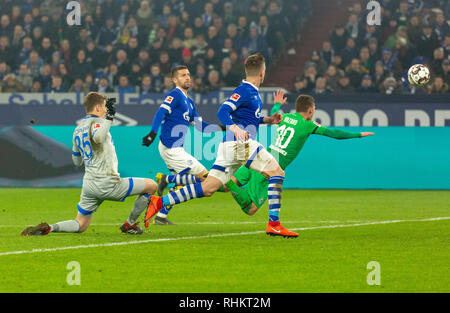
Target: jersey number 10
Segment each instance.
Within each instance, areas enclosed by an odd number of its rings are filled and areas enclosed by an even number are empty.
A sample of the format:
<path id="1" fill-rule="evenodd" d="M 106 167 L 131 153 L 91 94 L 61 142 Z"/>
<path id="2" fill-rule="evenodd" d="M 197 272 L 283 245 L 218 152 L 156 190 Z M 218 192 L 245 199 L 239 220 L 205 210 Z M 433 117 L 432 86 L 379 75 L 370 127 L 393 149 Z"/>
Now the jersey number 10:
<path id="1" fill-rule="evenodd" d="M 286 125 L 283 125 L 277 128 L 277 138 L 275 144 L 275 146 L 281 149 L 285 149 L 288 146 L 294 135 L 295 131 L 292 127 L 286 127 Z"/>

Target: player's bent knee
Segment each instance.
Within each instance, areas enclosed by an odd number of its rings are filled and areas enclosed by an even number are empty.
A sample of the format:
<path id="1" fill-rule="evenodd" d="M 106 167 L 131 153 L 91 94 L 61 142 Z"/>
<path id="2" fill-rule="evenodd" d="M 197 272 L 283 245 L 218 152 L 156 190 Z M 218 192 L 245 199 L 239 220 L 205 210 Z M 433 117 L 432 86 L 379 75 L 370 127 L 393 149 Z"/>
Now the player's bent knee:
<path id="1" fill-rule="evenodd" d="M 155 181 L 151 179 L 146 179 L 145 182 L 145 187 L 144 192 L 148 194 L 153 194 L 155 193 L 157 189 L 157 185 Z"/>

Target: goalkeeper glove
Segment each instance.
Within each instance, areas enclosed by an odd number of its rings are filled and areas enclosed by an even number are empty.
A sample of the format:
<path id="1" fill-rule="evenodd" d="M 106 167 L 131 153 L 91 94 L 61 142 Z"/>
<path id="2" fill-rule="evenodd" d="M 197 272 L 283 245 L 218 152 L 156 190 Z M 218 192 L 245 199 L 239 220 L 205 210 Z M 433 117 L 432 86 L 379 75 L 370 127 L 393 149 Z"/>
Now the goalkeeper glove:
<path id="1" fill-rule="evenodd" d="M 116 101 L 116 98 L 108 98 L 106 102 L 106 106 L 107 112 L 105 118 L 112 121 L 116 112 L 114 105 Z"/>
<path id="2" fill-rule="evenodd" d="M 157 133 L 153 131 L 152 131 L 144 137 L 143 138 L 142 145 L 147 147 L 151 145 L 156 137 L 157 135 Z"/>

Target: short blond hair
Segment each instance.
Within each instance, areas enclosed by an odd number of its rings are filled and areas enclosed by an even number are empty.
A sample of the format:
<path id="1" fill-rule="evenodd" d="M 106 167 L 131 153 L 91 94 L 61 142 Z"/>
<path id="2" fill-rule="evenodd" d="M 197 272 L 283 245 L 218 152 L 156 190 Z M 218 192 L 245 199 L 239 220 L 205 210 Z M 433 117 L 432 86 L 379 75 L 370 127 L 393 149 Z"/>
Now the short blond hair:
<path id="1" fill-rule="evenodd" d="M 86 112 L 91 112 L 97 104 L 98 105 L 102 105 L 107 98 L 106 96 L 97 92 L 90 92 L 85 96 L 84 100 L 84 104 Z"/>

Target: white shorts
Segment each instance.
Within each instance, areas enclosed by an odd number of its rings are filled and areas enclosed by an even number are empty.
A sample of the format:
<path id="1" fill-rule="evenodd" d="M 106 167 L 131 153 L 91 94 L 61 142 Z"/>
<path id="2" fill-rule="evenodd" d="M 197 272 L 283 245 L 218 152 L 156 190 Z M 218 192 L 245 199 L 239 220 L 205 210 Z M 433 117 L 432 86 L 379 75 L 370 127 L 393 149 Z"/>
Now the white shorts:
<path id="1" fill-rule="evenodd" d="M 162 158 L 166 164 L 167 168 L 174 174 L 189 174 L 196 175 L 207 170 L 198 160 L 188 153 L 181 147 L 172 148 L 168 148 L 160 142 L 158 147 L 160 154 Z"/>
<path id="2" fill-rule="evenodd" d="M 218 179 L 224 184 L 228 182 L 237 170 L 237 169 L 243 165 L 251 169 L 261 173 L 264 169 L 274 158 L 262 145 L 253 139 L 249 139 L 248 141 L 244 142 L 231 141 L 221 142 L 219 146 L 216 160 L 210 171 L 209 176 L 212 176 Z"/>
<path id="3" fill-rule="evenodd" d="M 95 212 L 104 200 L 120 201 L 124 201 L 127 197 L 139 194 L 143 194 L 145 189 L 145 178 L 139 178 L 135 177 L 127 178 L 111 177 L 113 178 L 84 179 L 80 197 L 80 201 L 77 205 L 79 213 L 83 215 L 89 215 Z"/>

